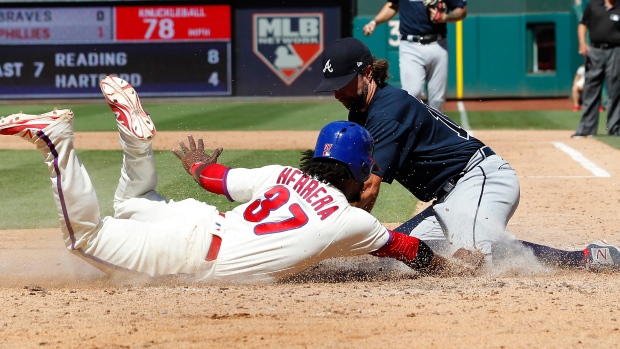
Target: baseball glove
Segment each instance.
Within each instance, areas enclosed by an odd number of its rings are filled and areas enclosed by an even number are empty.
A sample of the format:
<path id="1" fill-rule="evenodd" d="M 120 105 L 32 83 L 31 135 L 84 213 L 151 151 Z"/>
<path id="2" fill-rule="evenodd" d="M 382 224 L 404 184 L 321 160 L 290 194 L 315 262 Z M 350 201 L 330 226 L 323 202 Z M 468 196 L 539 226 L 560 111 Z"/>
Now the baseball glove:
<path id="1" fill-rule="evenodd" d="M 423 4 L 428 8 L 426 9 L 433 9 L 437 10 L 433 18 L 430 19 L 434 22 L 437 22 L 441 17 L 444 12 L 446 12 L 446 6 L 444 1 L 440 0 L 423 0 Z"/>

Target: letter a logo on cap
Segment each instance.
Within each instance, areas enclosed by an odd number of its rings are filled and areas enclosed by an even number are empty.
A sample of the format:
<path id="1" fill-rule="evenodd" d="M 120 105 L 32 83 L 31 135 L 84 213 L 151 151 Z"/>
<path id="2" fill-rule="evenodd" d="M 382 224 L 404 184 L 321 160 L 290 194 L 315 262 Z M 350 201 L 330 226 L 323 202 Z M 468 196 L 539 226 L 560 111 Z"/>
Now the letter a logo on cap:
<path id="1" fill-rule="evenodd" d="M 327 61 L 323 69 L 323 73 L 327 72 L 325 71 L 333 72 L 333 70 L 331 64 L 331 59 Z"/>

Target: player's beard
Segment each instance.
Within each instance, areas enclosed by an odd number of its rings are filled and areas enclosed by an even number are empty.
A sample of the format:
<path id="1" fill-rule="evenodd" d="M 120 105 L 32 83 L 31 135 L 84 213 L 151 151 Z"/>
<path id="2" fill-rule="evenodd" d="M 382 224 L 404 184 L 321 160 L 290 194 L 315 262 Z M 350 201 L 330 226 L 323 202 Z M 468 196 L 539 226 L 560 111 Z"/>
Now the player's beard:
<path id="1" fill-rule="evenodd" d="M 347 198 L 348 202 L 352 203 L 355 202 L 359 202 L 361 199 L 361 195 L 363 191 L 363 182 L 360 182 L 359 185 L 359 190 L 357 190 L 351 193 L 348 193 Z"/>
<path id="2" fill-rule="evenodd" d="M 368 94 L 368 85 L 364 83 L 363 82 L 361 93 L 359 93 L 357 97 L 351 100 L 351 101 L 348 107 L 349 110 L 358 112 L 360 111 L 365 107 L 366 101 Z"/>

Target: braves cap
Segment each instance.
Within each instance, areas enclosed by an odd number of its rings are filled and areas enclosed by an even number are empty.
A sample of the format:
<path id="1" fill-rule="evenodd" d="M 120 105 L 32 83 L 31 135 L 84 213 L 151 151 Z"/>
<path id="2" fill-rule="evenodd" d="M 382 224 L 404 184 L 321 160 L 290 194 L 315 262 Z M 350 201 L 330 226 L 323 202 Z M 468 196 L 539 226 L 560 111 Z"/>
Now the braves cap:
<path id="1" fill-rule="evenodd" d="M 373 64 L 373 58 L 369 49 L 364 43 L 357 39 L 351 37 L 343 38 L 337 40 L 325 49 L 322 54 L 323 72 L 323 79 L 314 92 L 331 92 L 342 88 L 352 81 L 355 76 L 367 66 Z"/>

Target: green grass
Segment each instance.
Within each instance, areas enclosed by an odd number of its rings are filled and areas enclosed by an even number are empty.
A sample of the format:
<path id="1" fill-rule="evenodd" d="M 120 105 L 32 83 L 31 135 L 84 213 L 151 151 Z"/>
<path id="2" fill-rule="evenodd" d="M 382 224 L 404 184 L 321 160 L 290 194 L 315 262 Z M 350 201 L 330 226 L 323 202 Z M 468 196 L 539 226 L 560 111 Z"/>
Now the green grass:
<path id="1" fill-rule="evenodd" d="M 0 150 L 0 188 L 2 188 L 0 211 L 0 229 L 16 229 L 57 227 L 59 223 L 51 189 L 51 185 L 47 169 L 39 152 L 34 150 L 24 150 L 20 151 Z M 178 160 L 170 151 L 155 152 L 156 166 L 159 178 L 157 190 L 164 196 L 175 201 L 190 197 L 214 205 L 221 211 L 229 211 L 240 203 L 230 203 L 225 197 L 209 193 L 198 186 L 182 168 Z M 118 182 L 122 157 L 122 151 L 89 151 L 79 150 L 79 155 L 90 176 L 98 196 L 102 216 L 112 215 L 113 195 Z M 385 185 L 373 214 L 382 222 L 401 222 L 410 218 L 417 201 L 400 185 Z M 296 151 L 254 151 L 228 150 L 222 154 L 219 162 L 232 167 L 253 168 L 275 163 L 298 166 L 300 153 Z"/>
<path id="2" fill-rule="evenodd" d="M 163 131 L 208 130 L 318 130 L 327 123 L 336 120 L 347 119 L 347 110 L 337 101 L 286 102 L 282 101 L 276 102 L 267 101 L 263 102 L 225 101 L 175 103 L 152 99 L 145 99 L 143 105 L 153 118 L 158 130 Z M 494 129 L 575 130 L 582 114 L 569 111 L 467 111 L 469 122 L 473 130 Z M 7 115 L 21 111 L 25 113 L 37 114 L 49 111 L 55 107 L 72 109 L 75 113 L 75 131 L 116 131 L 116 124 L 110 120 L 114 117 L 105 103 L 85 104 L 78 101 L 65 103 L 56 105 L 40 105 L 30 104 L 0 105 L 0 115 Z M 603 111 L 598 134 L 605 134 L 604 126 L 607 113 Z M 460 122 L 459 112 L 451 111 L 447 113 L 455 122 Z"/>
<path id="3" fill-rule="evenodd" d="M 474 130 L 491 129 L 504 129 L 555 130 L 568 130 L 575 129 L 580 120 L 581 114 L 570 111 L 466 111 L 470 125 Z M 449 112 L 448 115 L 456 121 L 460 121 L 459 112 Z"/>
<path id="4" fill-rule="evenodd" d="M 158 130 L 163 131 L 212 130 L 319 130 L 326 124 L 332 121 L 346 119 L 348 112 L 338 101 L 322 102 L 221 102 L 169 103 L 142 101 L 143 106 L 150 114 Z M 40 114 L 51 110 L 55 107 L 71 109 L 75 112 L 75 120 L 74 127 L 75 131 L 116 131 L 116 124 L 112 122 L 113 116 L 108 106 L 104 102 L 100 104 L 26 105 L 0 105 L 0 115 L 8 115 L 21 111 L 28 114 Z"/>
<path id="5" fill-rule="evenodd" d="M 513 111 L 468 111 L 467 115 L 471 128 L 475 130 L 508 130 L 512 129 L 527 130 L 566 130 L 575 131 L 581 119 L 582 114 L 571 111 Z M 607 135 L 606 126 L 607 112 L 600 112 L 597 136 L 598 140 L 620 150 L 620 137 L 610 136 Z M 461 122 L 459 112 L 455 111 L 451 111 L 446 114 L 457 123 Z"/>
<path id="6" fill-rule="evenodd" d="M 346 118 L 347 112 L 337 101 L 295 102 L 258 102 L 224 101 L 177 103 L 145 98 L 143 105 L 151 114 L 159 131 L 180 130 L 318 130 L 328 122 Z M 36 151 L 20 151 L 0 150 L 0 199 L 3 203 L 0 207 L 0 229 L 47 227 L 58 226 L 57 215 L 51 194 L 49 178 L 41 155 Z M 573 130 L 578 126 L 581 114 L 570 111 L 468 111 L 469 122 L 474 130 L 493 129 Z M 190 197 L 215 205 L 222 211 L 230 210 L 237 203 L 230 203 L 223 197 L 207 193 L 195 184 L 182 169 L 176 157 L 169 152 L 156 152 L 156 164 L 159 175 L 159 191 L 166 197 L 177 200 Z M 69 101 L 58 105 L 26 104 L 0 105 L 0 116 L 22 111 L 33 115 L 49 111 L 55 107 L 73 109 L 75 113 L 75 131 L 116 131 L 111 112 L 105 103 L 89 104 Z M 120 151 L 78 151 L 92 179 L 97 192 L 103 215 L 111 215 L 113 194 L 117 184 L 122 155 Z M 383 185 L 373 213 L 381 222 L 403 222 L 411 217 L 417 200 L 399 184 Z M 225 150 L 220 162 L 229 166 L 251 168 L 270 164 L 297 165 L 300 153 L 296 151 L 259 151 Z M 602 112 L 597 139 L 620 149 L 620 137 L 606 137 L 604 129 L 606 114 Z M 460 123 L 459 112 L 448 112 L 449 117 Z"/>

